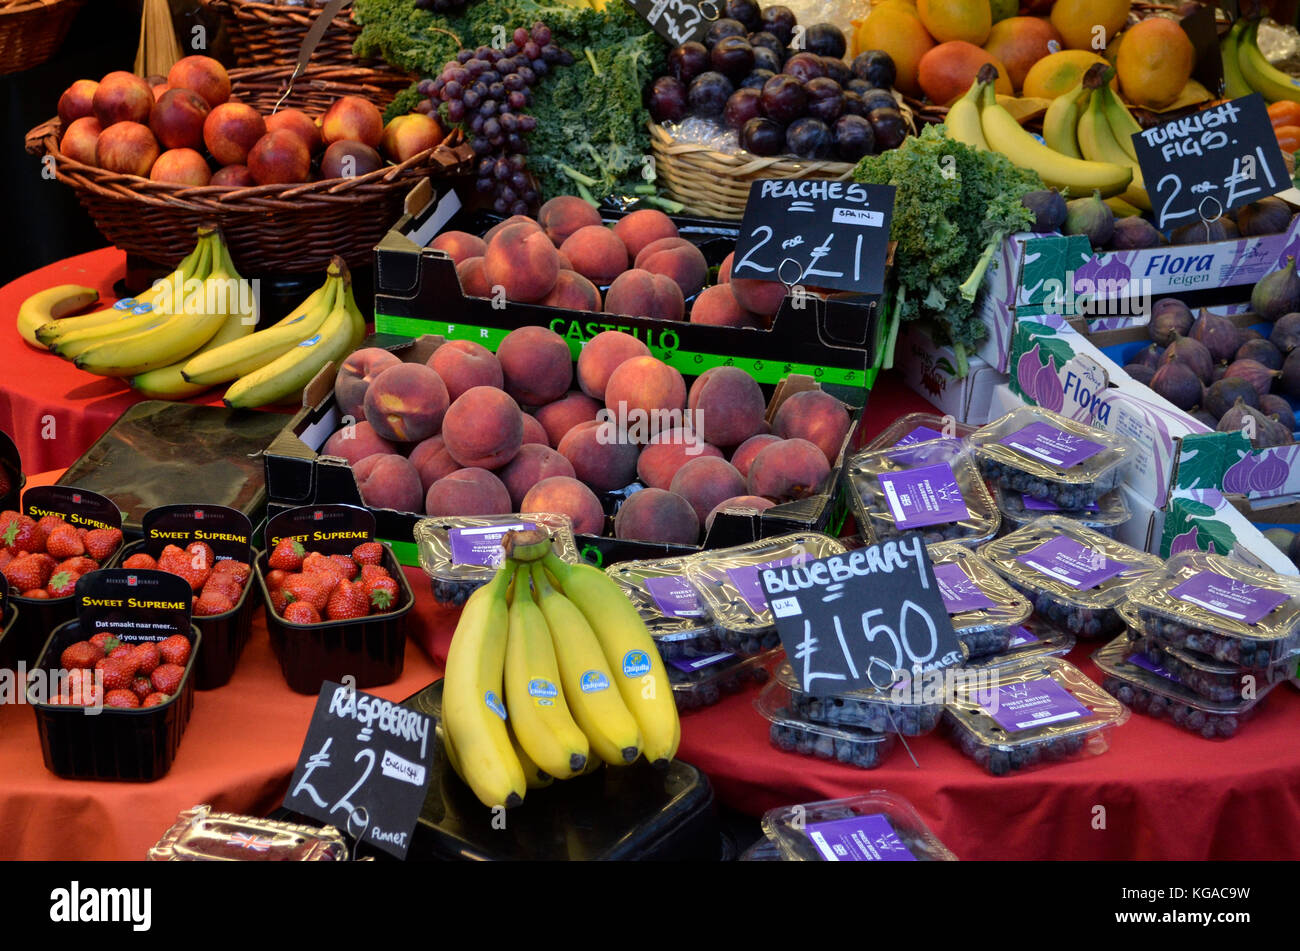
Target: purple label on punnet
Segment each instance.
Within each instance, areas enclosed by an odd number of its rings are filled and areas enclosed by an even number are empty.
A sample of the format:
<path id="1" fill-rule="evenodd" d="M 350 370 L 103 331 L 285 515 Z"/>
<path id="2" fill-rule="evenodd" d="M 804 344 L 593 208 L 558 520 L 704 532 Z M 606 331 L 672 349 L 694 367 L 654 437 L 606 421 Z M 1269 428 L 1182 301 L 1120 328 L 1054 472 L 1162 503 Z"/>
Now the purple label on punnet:
<path id="1" fill-rule="evenodd" d="M 934 565 L 934 572 L 940 594 L 948 613 L 952 615 L 968 611 L 992 607 L 995 602 L 986 595 L 972 578 L 965 572 L 960 563 Z"/>
<path id="2" fill-rule="evenodd" d="M 1043 422 L 1034 422 L 1000 440 L 1000 444 L 1005 445 L 1037 460 L 1062 469 L 1069 469 L 1102 451 L 1102 445 L 1079 436 L 1069 433 Z"/>
<path id="3" fill-rule="evenodd" d="M 686 673 L 693 673 L 701 669 L 732 659 L 735 655 L 729 652 L 721 652 L 716 654 L 693 658 L 675 658 L 669 661 L 671 665 Z"/>
<path id="4" fill-rule="evenodd" d="M 449 529 L 448 536 L 453 564 L 475 565 L 489 567 L 499 566 L 504 561 L 504 553 L 501 542 L 508 531 L 536 530 L 536 524 L 529 522 L 520 522 L 515 524 Z"/>
<path id="5" fill-rule="evenodd" d="M 774 560 L 754 565 L 726 569 L 728 576 L 737 589 L 741 596 L 755 613 L 762 613 L 768 611 L 768 601 L 759 576 L 761 569 L 780 567 L 792 564 L 801 559 L 806 559 L 806 555 L 796 555 Z"/>
<path id="6" fill-rule="evenodd" d="M 895 442 L 895 447 L 899 447 L 921 442 L 946 438 L 942 433 L 925 426 L 919 426 Z"/>
<path id="7" fill-rule="evenodd" d="M 703 611 L 696 591 L 682 575 L 648 578 L 644 583 L 659 610 L 667 617 L 702 617 Z"/>
<path id="8" fill-rule="evenodd" d="M 950 464 L 940 463 L 893 473 L 882 473 L 877 477 L 896 526 L 901 529 L 922 527 L 936 524 L 956 522 L 969 517 L 969 512 Z"/>
<path id="9" fill-rule="evenodd" d="M 806 825 L 804 832 L 826 861 L 917 861 L 916 856 L 907 848 L 890 822 L 884 814 L 873 814 Z"/>
<path id="10" fill-rule="evenodd" d="M 1008 644 L 1008 648 L 1012 648 L 1036 643 L 1040 640 L 1026 628 L 1019 625 L 1011 629 L 1011 638 Z"/>
<path id="11" fill-rule="evenodd" d="M 1172 589 L 1170 593 L 1175 598 L 1196 605 L 1221 616 L 1253 625 L 1289 599 L 1286 594 L 1226 577 L 1211 571 L 1201 571 Z"/>
<path id="12" fill-rule="evenodd" d="M 1051 724 L 1081 719 L 1091 716 L 1091 711 L 1053 679 L 1046 677 L 997 687 L 995 704 L 983 708 L 1005 731 L 1014 732 L 1037 728 Z"/>
<path id="13" fill-rule="evenodd" d="M 1022 507 L 1028 511 L 1061 512 L 1061 508 L 1049 500 L 1027 495 L 1022 495 Z M 1094 513 L 1098 511 L 1097 503 L 1087 503 L 1080 511 Z"/>
<path id="14" fill-rule="evenodd" d="M 1128 564 L 1108 558 L 1102 552 L 1092 549 L 1064 536 L 1059 536 L 1020 556 L 1016 560 L 1077 590 L 1091 589 L 1130 568 Z"/>
<path id="15" fill-rule="evenodd" d="M 1154 661 L 1143 652 L 1137 652 L 1129 656 L 1128 661 L 1136 666 L 1176 683 L 1180 683 L 1177 677 L 1173 674 Z"/>

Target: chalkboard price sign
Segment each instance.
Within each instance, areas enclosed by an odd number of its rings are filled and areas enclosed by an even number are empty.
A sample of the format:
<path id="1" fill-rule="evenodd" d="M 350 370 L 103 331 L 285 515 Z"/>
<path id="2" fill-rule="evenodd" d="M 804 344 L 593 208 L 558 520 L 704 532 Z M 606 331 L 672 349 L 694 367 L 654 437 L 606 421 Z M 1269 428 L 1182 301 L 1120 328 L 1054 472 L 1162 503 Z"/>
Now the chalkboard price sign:
<path id="1" fill-rule="evenodd" d="M 920 532 L 910 532 L 898 538 L 804 564 L 764 568 L 759 576 L 770 604 L 784 648 L 804 690 L 823 697 L 859 689 L 890 689 L 918 676 L 963 663 L 965 655 L 953 627 Z"/>
<path id="2" fill-rule="evenodd" d="M 666 41 L 674 45 L 680 45 L 690 41 L 702 41 L 710 25 L 722 16 L 722 0 L 626 0 Z"/>
<path id="3" fill-rule="evenodd" d="M 1262 98 L 1257 92 L 1135 133 L 1132 139 L 1159 230 L 1164 231 L 1203 220 L 1210 221 L 1229 211 L 1290 188 L 1291 181 Z"/>

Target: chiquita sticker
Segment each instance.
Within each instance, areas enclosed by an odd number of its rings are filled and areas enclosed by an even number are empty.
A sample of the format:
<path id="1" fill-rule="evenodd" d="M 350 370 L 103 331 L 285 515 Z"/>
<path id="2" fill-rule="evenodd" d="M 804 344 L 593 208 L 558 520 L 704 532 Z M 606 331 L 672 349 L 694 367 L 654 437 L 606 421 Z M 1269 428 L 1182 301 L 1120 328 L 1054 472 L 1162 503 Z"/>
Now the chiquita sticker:
<path id="1" fill-rule="evenodd" d="M 582 674 L 579 682 L 580 690 L 585 693 L 595 693 L 608 689 L 610 684 L 607 678 L 601 672 L 594 670 L 588 670 Z"/>
<path id="2" fill-rule="evenodd" d="M 624 657 L 622 664 L 624 675 L 630 678 L 634 678 L 646 675 L 651 671 L 650 659 L 646 652 L 638 649 L 627 652 Z"/>

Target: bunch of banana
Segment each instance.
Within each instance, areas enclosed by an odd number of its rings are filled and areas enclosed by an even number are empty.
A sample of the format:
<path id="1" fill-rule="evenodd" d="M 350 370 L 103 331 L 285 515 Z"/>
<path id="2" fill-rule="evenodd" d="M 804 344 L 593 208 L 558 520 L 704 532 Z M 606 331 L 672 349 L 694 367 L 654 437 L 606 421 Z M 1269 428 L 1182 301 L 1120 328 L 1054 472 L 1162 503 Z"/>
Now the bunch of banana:
<path id="1" fill-rule="evenodd" d="M 451 765 L 486 807 L 513 806 L 522 802 L 527 790 L 589 773 L 601 765 L 628 765 L 643 755 L 654 765 L 666 764 L 675 755 L 681 732 L 676 709 L 664 666 L 639 614 L 615 584 L 602 572 L 588 565 L 569 565 L 553 554 L 549 534 L 534 531 L 509 533 L 505 541 L 507 560 L 492 580 L 469 597 L 453 637 L 446 664 L 441 724 Z"/>
<path id="2" fill-rule="evenodd" d="M 1152 211 L 1152 206 L 1142 176 L 1131 137 L 1141 127 L 1108 85 L 1114 70 L 1110 65 L 1096 64 L 1084 75 L 1082 87 L 1090 92 L 1090 98 L 1079 114 L 1076 130 L 1078 147 L 1084 158 L 1096 162 L 1106 162 L 1129 167 L 1132 172 L 1132 180 L 1127 189 L 1118 196 L 1129 205 L 1144 211 Z M 1047 138 L 1046 125 L 1043 136 Z"/>
<path id="3" fill-rule="evenodd" d="M 1300 79 L 1289 75 L 1271 64 L 1263 54 L 1258 45 L 1259 20 L 1249 21 L 1238 19 L 1221 42 L 1221 57 L 1223 61 L 1226 97 L 1232 99 L 1258 92 L 1270 103 L 1286 100 L 1300 101 Z"/>
<path id="4" fill-rule="evenodd" d="M 36 330 L 81 310 L 98 300 L 98 294 L 93 288 L 77 285 L 57 285 L 32 295 L 24 300 L 19 308 L 17 318 L 17 329 L 21 337 L 31 345 L 44 349 L 44 345 L 36 338 Z"/>

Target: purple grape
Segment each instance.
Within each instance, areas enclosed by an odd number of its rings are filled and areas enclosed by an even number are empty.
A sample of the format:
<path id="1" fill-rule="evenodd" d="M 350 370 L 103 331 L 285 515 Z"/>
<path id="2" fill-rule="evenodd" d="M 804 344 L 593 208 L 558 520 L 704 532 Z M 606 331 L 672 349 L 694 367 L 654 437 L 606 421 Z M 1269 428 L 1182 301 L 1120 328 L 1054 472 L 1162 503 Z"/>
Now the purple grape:
<path id="1" fill-rule="evenodd" d="M 434 80 L 430 78 L 421 79 L 417 84 L 417 92 L 422 96 L 428 97 L 436 94 L 437 90 L 434 85 Z"/>
<path id="2" fill-rule="evenodd" d="M 483 194 L 488 194 L 494 191 L 496 186 L 495 181 L 490 178 L 481 178 L 476 181 L 476 192 Z"/>
<path id="3" fill-rule="evenodd" d="M 489 86 L 500 83 L 501 77 L 497 71 L 493 70 L 489 70 L 479 75 L 479 80 L 485 83 L 489 84 Z"/>
<path id="4" fill-rule="evenodd" d="M 447 118 L 454 123 L 460 123 L 464 121 L 467 111 L 464 102 L 460 100 L 456 100 L 447 103 Z"/>
<path id="5" fill-rule="evenodd" d="M 475 154 L 485 154 L 491 151 L 491 145 L 488 140 L 480 136 L 477 136 L 471 139 L 471 147 Z"/>
<path id="6" fill-rule="evenodd" d="M 523 156 L 518 154 L 512 154 L 507 159 L 508 163 L 513 170 L 522 171 L 525 167 L 526 162 Z"/>
<path id="7" fill-rule="evenodd" d="M 466 108 L 471 109 L 475 109 L 481 104 L 482 98 L 480 94 L 474 89 L 465 90 L 461 98 Z"/>
<path id="8" fill-rule="evenodd" d="M 528 181 L 527 176 L 521 172 L 517 172 L 512 175 L 509 180 L 511 185 L 517 192 L 521 192 L 527 187 Z"/>
<path id="9" fill-rule="evenodd" d="M 482 133 L 491 139 L 501 134 L 501 127 L 499 121 L 495 118 L 488 118 L 483 122 L 482 129 Z"/>
<path id="10" fill-rule="evenodd" d="M 523 27 L 518 27 L 513 31 L 512 38 L 517 47 L 521 47 L 528 42 L 530 38 L 529 31 Z"/>
<path id="11" fill-rule="evenodd" d="M 516 56 L 519 51 L 519 44 L 512 41 L 506 45 L 503 51 L 505 58 L 511 58 Z"/>
<path id="12" fill-rule="evenodd" d="M 560 65 L 563 55 L 563 50 L 553 44 L 542 47 L 541 58 L 549 65 Z"/>
<path id="13" fill-rule="evenodd" d="M 492 173 L 494 178 L 499 181 L 503 181 L 507 179 L 512 175 L 513 171 L 508 161 L 504 159 L 498 159 L 493 162 L 493 168 Z"/>
<path id="14" fill-rule="evenodd" d="M 509 211 L 514 215 L 525 215 L 529 213 L 531 203 L 536 201 L 535 197 L 530 201 L 520 200 L 511 205 Z"/>
<path id="15" fill-rule="evenodd" d="M 511 205 L 502 198 L 498 196 L 493 203 L 493 210 L 499 214 L 504 215 L 509 213 Z"/>
<path id="16" fill-rule="evenodd" d="M 482 59 L 474 58 L 466 62 L 465 67 L 471 76 L 477 77 L 489 69 L 489 64 Z"/>
<path id="17" fill-rule="evenodd" d="M 533 131 L 536 127 L 537 121 L 535 117 L 530 115 L 525 115 L 520 117 L 520 131 L 526 133 Z"/>
<path id="18" fill-rule="evenodd" d="M 540 45 L 531 40 L 522 45 L 522 53 L 530 60 L 536 60 L 540 58 Z"/>
<path id="19" fill-rule="evenodd" d="M 517 74 L 513 73 L 504 77 L 503 84 L 505 88 L 512 91 L 525 89 L 525 84 L 522 78 Z"/>
<path id="20" fill-rule="evenodd" d="M 508 185 L 502 185 L 499 189 L 498 193 L 499 197 L 510 203 L 515 202 L 519 197 L 515 191 Z"/>
<path id="21" fill-rule="evenodd" d="M 548 64 L 540 58 L 532 61 L 531 67 L 537 76 L 545 76 L 549 71 Z"/>
<path id="22" fill-rule="evenodd" d="M 538 22 L 533 25 L 531 33 L 531 39 L 535 42 L 544 46 L 551 43 L 552 37 L 552 32 L 545 24 Z"/>
<path id="23" fill-rule="evenodd" d="M 489 157 L 484 157 L 479 164 L 478 171 L 479 176 L 484 178 L 489 177 L 494 174 L 494 170 L 496 166 L 495 160 Z"/>
<path id="24" fill-rule="evenodd" d="M 464 91 L 462 84 L 454 80 L 446 83 L 443 88 L 442 93 L 442 98 L 447 102 L 453 101 L 462 97 Z"/>
<path id="25" fill-rule="evenodd" d="M 650 89 L 647 106 L 653 120 L 659 122 L 679 121 L 685 118 L 687 111 L 688 88 L 681 81 L 671 76 L 662 76 L 655 80 Z"/>
<path id="26" fill-rule="evenodd" d="M 425 99 L 416 104 L 415 108 L 415 112 L 426 115 L 428 115 L 435 110 L 435 105 L 431 100 Z"/>
<path id="27" fill-rule="evenodd" d="M 528 98 L 526 94 L 518 91 L 513 91 L 507 97 L 507 102 L 511 109 L 517 110 L 521 110 L 528 105 Z"/>
<path id="28" fill-rule="evenodd" d="M 504 142 L 505 146 L 511 150 L 522 153 L 526 153 L 529 149 L 527 142 L 517 133 L 513 133 L 506 136 Z"/>
<path id="29" fill-rule="evenodd" d="M 516 115 L 509 113 L 505 113 L 498 118 L 502 129 L 508 133 L 516 131 L 518 126 L 518 121 Z"/>
<path id="30" fill-rule="evenodd" d="M 523 80 L 526 86 L 530 86 L 534 84 L 536 80 L 536 75 L 530 66 L 520 66 L 516 72 Z"/>
<path id="31" fill-rule="evenodd" d="M 762 87 L 762 108 L 767 117 L 783 125 L 787 124 L 805 115 L 807 106 L 807 96 L 803 85 L 792 76 L 782 74 L 772 78 Z"/>
<path id="32" fill-rule="evenodd" d="M 498 104 L 495 100 L 487 99 L 480 103 L 478 110 L 481 115 L 485 117 L 493 117 L 496 113 L 498 108 Z"/>
<path id="33" fill-rule="evenodd" d="M 469 50 L 460 50 L 457 54 L 456 61 L 462 64 L 473 58 L 473 53 Z"/>
<path id="34" fill-rule="evenodd" d="M 734 90 L 731 80 L 719 73 L 710 71 L 702 74 L 692 81 L 688 90 L 688 101 L 692 114 L 707 118 L 715 118 L 722 115 L 728 99 Z"/>

